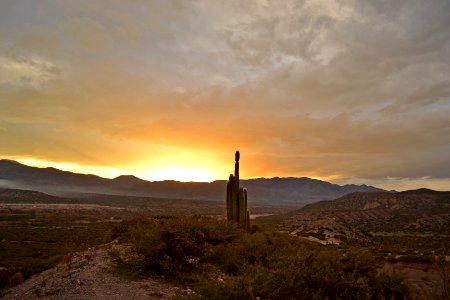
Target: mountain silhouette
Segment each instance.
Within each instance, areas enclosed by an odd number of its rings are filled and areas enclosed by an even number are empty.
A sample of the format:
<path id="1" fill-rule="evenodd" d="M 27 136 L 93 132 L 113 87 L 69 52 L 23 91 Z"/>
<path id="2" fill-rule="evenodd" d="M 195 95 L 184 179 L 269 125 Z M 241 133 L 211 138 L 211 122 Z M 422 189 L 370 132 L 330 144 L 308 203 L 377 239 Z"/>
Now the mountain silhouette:
<path id="1" fill-rule="evenodd" d="M 225 201 L 226 180 L 217 180 L 209 183 L 203 182 L 180 182 L 171 180 L 159 181 L 147 181 L 131 175 L 124 175 L 111 179 L 104 178 L 94 175 L 81 174 L 64 171 L 53 168 L 40 168 L 27 166 L 11 160 L 0 160 L 0 187 L 22 189 L 30 189 L 60 196 L 72 193 L 100 193 L 104 194 L 138 196 L 169 198 L 206 200 Z M 249 191 L 249 202 L 260 202 L 280 205 L 302 205 L 322 200 L 334 199 L 353 192 L 383 192 L 384 190 L 375 187 L 364 185 L 339 185 L 307 177 L 297 178 L 292 177 L 286 178 L 262 178 L 241 180 Z"/>

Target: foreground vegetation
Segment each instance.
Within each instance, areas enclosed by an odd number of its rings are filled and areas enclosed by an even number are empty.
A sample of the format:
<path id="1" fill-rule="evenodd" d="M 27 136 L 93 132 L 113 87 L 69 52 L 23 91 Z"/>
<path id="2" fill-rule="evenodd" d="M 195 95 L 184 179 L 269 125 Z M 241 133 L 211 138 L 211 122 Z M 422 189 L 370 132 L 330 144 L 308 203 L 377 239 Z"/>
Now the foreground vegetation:
<path id="1" fill-rule="evenodd" d="M 82 198 L 60 198 L 33 191 L 15 190 L 0 190 L 0 295 L 2 289 L 18 284 L 32 275 L 47 270 L 63 260 L 71 254 L 111 240 L 111 231 L 114 225 L 122 221 L 144 215 L 157 215 L 168 213 L 175 215 L 188 215 L 199 213 L 219 215 L 223 212 L 224 208 L 222 203 L 211 201 L 173 199 L 87 194 L 79 196 Z M 260 205 L 256 208 L 256 212 L 263 213 L 270 211 L 279 211 L 279 209 L 269 206 Z"/>
<path id="2" fill-rule="evenodd" d="M 104 243 L 110 240 L 110 233 L 113 226 L 113 213 L 106 211 L 72 211 L 62 209 L 58 211 L 51 210 L 47 211 L 16 211 L 0 212 L 0 289 L 21 283 L 25 279 L 34 274 L 47 270 L 63 260 L 71 253 L 84 250 L 90 247 Z"/>
<path id="3" fill-rule="evenodd" d="M 276 232 L 270 229 L 253 226 L 251 232 L 246 232 L 230 222 L 200 216 L 188 217 L 172 217 L 162 216 L 137 219 L 123 223 L 115 232 L 123 242 L 131 243 L 134 247 L 127 253 L 111 253 L 119 272 L 130 277 L 139 277 L 155 274 L 182 281 L 193 289 L 193 293 L 178 297 L 193 299 L 253 299 L 257 297 L 264 299 L 398 299 L 408 298 L 410 292 L 402 277 L 394 274 L 377 273 L 379 262 L 369 251 L 355 247 L 344 249 L 327 246 L 320 246 L 283 233 Z"/>
<path id="4" fill-rule="evenodd" d="M 417 296 L 418 290 L 408 285 L 402 277 L 385 268 L 387 262 L 399 265 L 403 262 L 422 264 L 416 266 L 430 271 L 422 276 L 433 278 L 431 268 L 437 267 L 445 280 L 434 278 L 433 286 L 447 284 L 447 294 L 438 291 L 429 299 L 447 299 L 450 271 L 445 260 L 438 264 L 436 258 L 446 254 L 447 243 L 433 236 L 412 237 L 367 236 L 363 239 L 349 239 L 340 245 L 320 245 L 306 241 L 299 237 L 275 231 L 268 225 L 254 225 L 248 233 L 232 223 L 208 217 L 166 216 L 143 217 L 133 210 L 97 208 L 83 206 L 76 209 L 63 206 L 59 207 L 32 209 L 28 206 L 15 210 L 16 206 L 0 211 L 0 289 L 17 284 L 33 274 L 43 271 L 66 259 L 72 253 L 116 239 L 132 245 L 130 253 L 111 253 L 118 272 L 129 278 L 140 278 L 154 274 L 183 283 L 193 290 L 191 294 L 180 295 L 179 298 L 249 299 L 259 297 L 263 299 L 368 299 L 403 299 Z M 424 299 L 428 295 L 421 294 L 417 299 Z M 382 269 L 389 274 L 379 273 Z"/>

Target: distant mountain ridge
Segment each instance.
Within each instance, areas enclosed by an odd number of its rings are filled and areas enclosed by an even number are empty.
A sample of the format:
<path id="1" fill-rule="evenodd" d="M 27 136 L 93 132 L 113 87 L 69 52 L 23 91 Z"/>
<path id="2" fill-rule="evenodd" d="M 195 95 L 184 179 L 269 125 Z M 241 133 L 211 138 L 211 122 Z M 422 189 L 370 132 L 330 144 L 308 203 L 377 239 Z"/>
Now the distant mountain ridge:
<path id="1" fill-rule="evenodd" d="M 315 203 L 309 204 L 298 210 L 300 212 L 327 212 L 332 211 L 336 212 L 345 211 L 355 211 L 377 209 L 402 211 L 400 210 L 409 210 L 418 211 L 438 209 L 450 209 L 450 192 L 444 192 L 421 188 L 423 189 L 411 190 L 396 193 L 384 192 L 365 193 L 361 192 L 350 193 L 334 200 L 326 201 L 320 201 Z"/>
<path id="2" fill-rule="evenodd" d="M 187 199 L 210 200 L 221 201 L 225 199 L 226 180 L 218 180 L 210 183 L 200 182 L 179 182 L 170 180 L 149 182 L 130 175 L 122 175 L 110 180 L 94 175 L 79 174 L 52 168 L 40 168 L 27 166 L 11 160 L 0 160 L 0 186 L 21 189 L 31 189 L 51 194 L 62 195 L 69 193 L 96 193 L 122 195 Z M 346 185 L 342 186 L 319 180 L 304 177 L 300 178 L 276 178 L 262 178 L 241 180 L 243 185 L 249 190 L 249 202 L 260 202 L 278 204 L 301 205 L 327 199 L 334 199 L 353 192 L 385 192 L 384 190 L 365 185 Z"/>

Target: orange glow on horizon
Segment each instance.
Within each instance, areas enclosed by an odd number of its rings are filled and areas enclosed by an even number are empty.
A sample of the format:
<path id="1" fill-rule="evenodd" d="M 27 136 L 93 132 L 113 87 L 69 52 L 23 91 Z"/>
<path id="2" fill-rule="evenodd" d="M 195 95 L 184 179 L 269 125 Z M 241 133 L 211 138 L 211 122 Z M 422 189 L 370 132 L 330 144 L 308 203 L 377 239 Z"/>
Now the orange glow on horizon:
<path id="1" fill-rule="evenodd" d="M 42 168 L 53 167 L 60 170 L 83 174 L 92 174 L 111 179 L 123 175 L 133 175 L 139 178 L 150 181 L 154 181 L 173 180 L 183 182 L 211 182 L 217 180 L 226 180 L 230 174 L 234 172 L 234 162 L 229 162 L 229 164 L 223 164 L 207 160 L 203 160 L 195 155 L 190 155 L 186 153 L 185 154 L 176 156 L 166 155 L 162 157 L 144 160 L 146 163 L 137 163 L 121 168 L 117 168 L 93 165 L 88 165 L 71 162 L 55 162 L 47 160 L 28 157 L 9 156 L 0 158 L 14 160 L 25 165 Z M 296 177 L 303 177 L 303 176 L 326 181 L 337 178 L 338 176 L 319 177 L 314 174 L 308 174 L 304 175 L 290 175 Z M 278 174 L 262 174 L 258 176 L 242 176 L 242 179 L 248 179 L 266 177 L 266 178 L 277 177 L 289 177 Z"/>
<path id="2" fill-rule="evenodd" d="M 126 173 L 121 170 L 113 168 L 101 166 L 83 165 L 71 162 L 55 162 L 39 159 L 28 157 L 23 157 L 10 156 L 6 157 L 1 157 L 1 159 L 7 159 L 14 160 L 22 164 L 29 166 L 43 168 L 52 167 L 63 171 L 67 171 L 76 173 L 87 174 L 92 174 L 97 175 L 101 177 L 108 178 L 114 178 L 118 176 L 122 175 Z"/>
<path id="3" fill-rule="evenodd" d="M 184 182 L 211 182 L 218 179 L 224 179 L 223 172 L 218 168 L 212 168 L 204 163 L 200 165 L 196 165 L 192 158 L 183 158 L 179 157 L 171 160 L 178 162 L 169 164 L 166 159 L 156 161 L 157 163 L 151 161 L 146 164 L 141 164 L 137 167 L 133 167 L 120 169 L 109 167 L 79 164 L 71 162 L 54 162 L 46 160 L 27 157 L 8 156 L 0 158 L 14 160 L 22 164 L 29 166 L 42 168 L 53 167 L 60 170 L 84 174 L 92 174 L 111 179 L 123 175 L 134 175 L 144 180 L 153 181 L 174 180 Z"/>
<path id="4" fill-rule="evenodd" d="M 152 181 L 171 180 L 186 182 L 210 182 L 219 179 L 223 179 L 227 178 L 227 166 L 216 159 L 218 158 L 199 154 L 195 151 L 175 149 L 167 149 L 167 153 L 162 153 L 143 158 L 132 165 L 128 166 L 127 170 L 131 173 L 143 179 Z"/>
<path id="5" fill-rule="evenodd" d="M 117 168 L 94 165 L 89 165 L 72 162 L 55 162 L 43 159 L 39 159 L 31 157 L 15 156 L 0 156 L 0 159 L 5 159 L 14 160 L 25 165 L 43 168 L 52 167 L 65 171 L 84 174 L 93 174 L 102 177 L 111 179 L 123 175 L 133 175 L 142 179 L 150 181 L 154 181 L 173 180 L 183 182 L 211 182 L 217 180 L 226 180 L 229 174 L 234 171 L 234 167 L 233 162 L 220 164 L 218 160 L 215 164 L 208 160 L 204 160 L 190 156 L 173 156 L 167 155 L 164 159 L 154 157 L 153 160 L 149 160 L 145 163 L 131 165 L 121 168 Z M 402 180 L 395 178 L 388 178 L 386 183 L 361 181 L 356 178 L 348 178 L 342 174 L 337 174 L 326 176 L 319 176 L 315 173 L 305 174 L 284 174 L 272 173 L 263 173 L 259 176 L 242 176 L 241 179 L 284 177 L 306 177 L 338 184 L 360 184 L 364 183 L 389 190 L 391 189 L 404 190 L 413 189 L 420 185 L 432 189 L 446 191 L 448 182 L 444 180 L 436 180 L 426 184 L 430 180 L 426 178 Z"/>
<path id="6" fill-rule="evenodd" d="M 171 167 L 167 168 L 155 169 L 147 173 L 144 173 L 138 177 L 146 180 L 153 181 L 170 180 L 174 180 L 184 182 L 211 182 L 217 179 L 211 172 L 205 169 L 194 169 L 188 168 Z"/>

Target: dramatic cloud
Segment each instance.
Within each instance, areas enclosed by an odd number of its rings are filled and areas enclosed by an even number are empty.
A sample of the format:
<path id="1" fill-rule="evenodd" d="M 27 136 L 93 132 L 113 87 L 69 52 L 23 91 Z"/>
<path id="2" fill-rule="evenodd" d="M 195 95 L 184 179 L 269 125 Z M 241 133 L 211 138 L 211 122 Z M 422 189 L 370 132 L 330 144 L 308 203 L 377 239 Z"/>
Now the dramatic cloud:
<path id="1" fill-rule="evenodd" d="M 243 151 L 243 177 L 274 176 L 314 176 L 342 183 L 350 182 L 376 184 L 382 187 L 403 189 L 423 186 L 450 190 L 450 1 L 256 1 L 86 1 L 5 1 L 0 2 L 0 156 L 77 164 L 91 170 L 120 170 L 149 178 L 157 178 L 156 169 L 210 169 L 210 178 L 227 178 L 234 149 Z"/>

